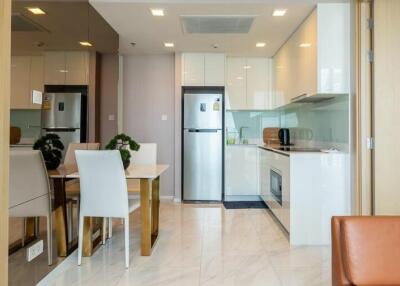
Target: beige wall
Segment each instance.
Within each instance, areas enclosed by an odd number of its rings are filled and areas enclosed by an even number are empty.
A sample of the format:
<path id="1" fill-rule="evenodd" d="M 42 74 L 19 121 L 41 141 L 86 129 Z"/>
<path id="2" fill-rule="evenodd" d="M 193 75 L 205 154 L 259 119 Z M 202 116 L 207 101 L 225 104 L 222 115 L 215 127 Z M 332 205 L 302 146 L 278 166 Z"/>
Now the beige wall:
<path id="1" fill-rule="evenodd" d="M 103 54 L 101 58 L 100 80 L 101 78 L 100 87 L 100 141 L 103 147 L 107 144 L 110 139 L 117 134 L 118 130 L 118 90 L 119 62 L 119 58 L 117 54 Z M 110 120 L 109 116 L 114 116 L 114 120 Z"/>
<path id="2" fill-rule="evenodd" d="M 0 227 L 0 285 L 4 286 L 8 284 L 8 199 L 9 145 L 9 121 L 10 87 L 10 71 L 11 49 L 11 45 L 10 41 L 11 37 L 11 0 L 1 0 L 0 3 Z"/>
<path id="3" fill-rule="evenodd" d="M 174 196 L 174 122 L 175 116 L 174 112 L 175 96 L 175 62 L 174 55 L 150 55 L 148 56 L 125 56 L 123 63 L 123 131 L 139 142 L 154 142 L 158 144 L 158 154 L 157 159 L 159 163 L 169 164 L 170 168 L 161 178 L 161 196 Z M 162 115 L 166 115 L 168 120 L 161 120 Z"/>

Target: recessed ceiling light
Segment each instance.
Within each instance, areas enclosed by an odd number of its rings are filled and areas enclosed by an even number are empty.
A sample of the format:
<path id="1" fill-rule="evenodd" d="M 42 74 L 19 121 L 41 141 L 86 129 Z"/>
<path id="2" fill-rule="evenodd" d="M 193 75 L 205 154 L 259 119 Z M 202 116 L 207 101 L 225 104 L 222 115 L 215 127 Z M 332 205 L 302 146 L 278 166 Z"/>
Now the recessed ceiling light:
<path id="1" fill-rule="evenodd" d="M 30 11 L 32 13 L 36 15 L 44 15 L 47 13 L 40 8 L 38 7 L 26 7 L 26 9 Z"/>
<path id="2" fill-rule="evenodd" d="M 286 14 L 287 10 L 285 9 L 276 9 L 274 10 L 272 15 L 276 17 L 283 16 Z"/>
<path id="3" fill-rule="evenodd" d="M 164 16 L 164 10 L 162 9 L 151 9 L 151 12 L 153 16 Z"/>
<path id="4" fill-rule="evenodd" d="M 258 42 L 260 43 L 256 43 L 256 47 L 265 47 L 266 45 L 266 43 L 262 42 Z"/>
<path id="5" fill-rule="evenodd" d="M 174 43 L 170 42 L 165 42 L 164 45 L 166 47 L 174 47 Z"/>
<path id="6" fill-rule="evenodd" d="M 79 44 L 86 47 L 91 47 L 92 45 L 90 42 L 86 41 L 80 41 Z"/>
<path id="7" fill-rule="evenodd" d="M 252 66 L 246 65 L 242 68 L 246 69 L 250 69 L 251 67 Z"/>
<path id="8" fill-rule="evenodd" d="M 301 43 L 299 46 L 299 47 L 304 48 L 311 47 L 311 43 Z"/>

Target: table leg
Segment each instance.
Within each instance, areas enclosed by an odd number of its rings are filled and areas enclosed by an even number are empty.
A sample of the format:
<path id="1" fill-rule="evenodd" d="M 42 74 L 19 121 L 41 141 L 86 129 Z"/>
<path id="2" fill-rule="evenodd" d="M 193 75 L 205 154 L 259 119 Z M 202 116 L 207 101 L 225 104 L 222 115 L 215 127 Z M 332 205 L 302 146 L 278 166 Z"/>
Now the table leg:
<path id="1" fill-rule="evenodd" d="M 149 179 L 140 179 L 140 200 L 141 220 L 142 220 L 141 227 L 141 256 L 150 256 L 151 252 L 151 224 L 150 201 L 149 195 L 150 191 L 150 184 Z"/>
<path id="2" fill-rule="evenodd" d="M 159 209 L 160 205 L 159 188 L 159 177 L 152 181 L 152 205 L 151 209 L 152 227 L 152 236 L 151 241 L 152 239 L 152 246 L 156 240 L 158 236 L 159 224 Z"/>
<path id="3" fill-rule="evenodd" d="M 91 256 L 93 252 L 93 243 L 92 239 L 93 227 L 93 218 L 91 217 L 85 217 L 84 220 L 83 239 L 83 248 L 82 246 L 83 252 L 83 256 L 88 257 L 86 256 Z"/>
<path id="4" fill-rule="evenodd" d="M 66 205 L 65 182 L 64 178 L 53 178 L 54 186 L 54 197 L 55 219 L 56 232 L 57 244 L 58 256 L 64 257 L 68 255 L 68 239 L 67 226 Z"/>

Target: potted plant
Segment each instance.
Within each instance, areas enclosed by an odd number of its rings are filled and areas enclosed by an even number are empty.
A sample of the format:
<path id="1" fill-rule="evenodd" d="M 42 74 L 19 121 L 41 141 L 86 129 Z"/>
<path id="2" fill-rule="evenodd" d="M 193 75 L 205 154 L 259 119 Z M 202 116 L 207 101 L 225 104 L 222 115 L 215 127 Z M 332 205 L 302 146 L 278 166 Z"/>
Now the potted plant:
<path id="1" fill-rule="evenodd" d="M 64 144 L 60 141 L 60 137 L 56 134 L 47 134 L 40 138 L 34 143 L 33 148 L 35 150 L 40 150 L 43 156 L 47 170 L 52 170 L 57 169 L 61 162 L 62 156 L 62 150 L 64 150 Z"/>
<path id="2" fill-rule="evenodd" d="M 123 133 L 117 135 L 113 138 L 110 141 L 105 147 L 108 150 L 119 150 L 123 164 L 124 168 L 127 169 L 130 164 L 130 160 L 131 156 L 130 150 L 134 151 L 138 151 L 140 149 L 140 145 L 136 142 L 129 136 Z"/>

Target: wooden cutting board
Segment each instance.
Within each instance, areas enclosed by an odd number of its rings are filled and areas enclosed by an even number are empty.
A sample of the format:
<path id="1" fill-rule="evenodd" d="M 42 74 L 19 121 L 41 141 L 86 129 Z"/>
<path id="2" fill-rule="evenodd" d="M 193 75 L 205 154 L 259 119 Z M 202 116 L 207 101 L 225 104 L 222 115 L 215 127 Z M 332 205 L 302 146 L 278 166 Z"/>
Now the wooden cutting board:
<path id="1" fill-rule="evenodd" d="M 278 137 L 279 129 L 281 128 L 264 128 L 263 131 L 263 140 L 265 144 L 279 144 L 279 135 Z"/>
<path id="2" fill-rule="evenodd" d="M 10 130 L 10 143 L 11 145 L 19 143 L 21 138 L 21 129 L 18 127 L 12 127 L 11 125 Z"/>

